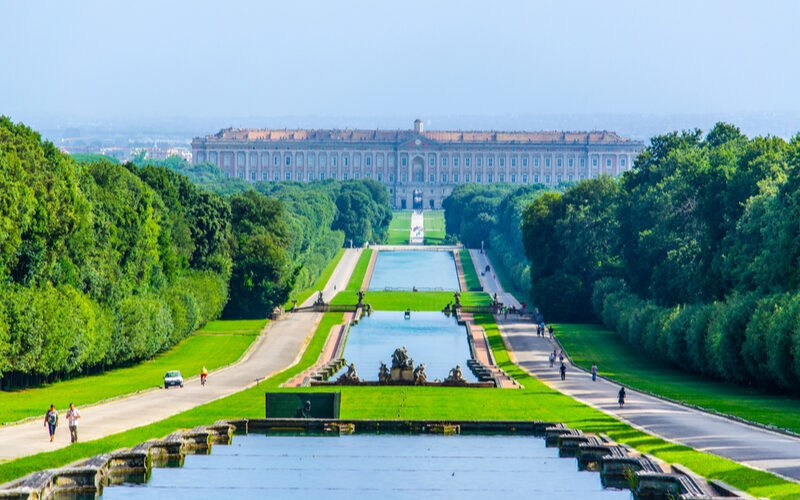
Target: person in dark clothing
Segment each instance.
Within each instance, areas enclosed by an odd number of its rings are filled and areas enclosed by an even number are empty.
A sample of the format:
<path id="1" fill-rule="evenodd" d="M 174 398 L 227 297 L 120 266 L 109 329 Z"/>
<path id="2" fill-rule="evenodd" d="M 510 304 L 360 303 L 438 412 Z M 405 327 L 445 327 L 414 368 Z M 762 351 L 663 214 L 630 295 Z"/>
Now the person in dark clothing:
<path id="1" fill-rule="evenodd" d="M 618 398 L 619 408 L 623 408 L 625 401 L 626 396 L 626 392 L 624 386 L 622 386 L 619 391 L 618 394 Z"/>
<path id="2" fill-rule="evenodd" d="M 564 362 L 562 362 L 560 366 L 560 370 L 561 380 L 565 380 L 566 376 L 566 366 Z"/>

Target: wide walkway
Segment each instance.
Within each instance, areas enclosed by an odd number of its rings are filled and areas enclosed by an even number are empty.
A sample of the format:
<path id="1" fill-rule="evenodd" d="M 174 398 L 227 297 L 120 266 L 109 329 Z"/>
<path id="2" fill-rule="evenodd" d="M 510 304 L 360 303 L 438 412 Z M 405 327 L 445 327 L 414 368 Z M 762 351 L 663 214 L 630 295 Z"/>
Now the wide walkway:
<path id="1" fill-rule="evenodd" d="M 411 216 L 409 244 L 414 245 L 424 245 L 424 218 L 422 210 L 413 210 Z"/>
<path id="2" fill-rule="evenodd" d="M 556 367 L 550 369 L 548 356 L 557 346 L 553 340 L 537 336 L 532 321 L 519 319 L 510 315 L 508 320 L 498 316 L 497 321 L 516 364 L 549 386 L 580 401 L 621 419 L 648 433 L 753 467 L 771 472 L 796 481 L 800 481 L 800 439 L 682 406 L 626 388 L 627 397 L 625 407 L 620 409 L 617 402 L 619 384 L 600 378 L 593 383 L 590 374 L 568 364 L 566 380 L 562 381 Z M 493 273 L 487 273 L 479 278 L 486 292 L 497 294 L 505 304 L 518 305 L 517 301 L 504 291 Z M 483 269 L 489 263 L 484 254 L 471 250 L 472 259 Z"/>
<path id="3" fill-rule="evenodd" d="M 88 441 L 161 420 L 181 412 L 242 390 L 255 384 L 257 379 L 262 379 L 287 368 L 297 362 L 322 315 L 317 313 L 299 313 L 290 315 L 284 320 L 270 322 L 242 361 L 211 373 L 205 387 L 200 386 L 199 379 L 195 378 L 187 381 L 184 388 L 175 388 L 155 390 L 80 409 L 82 417 L 79 422 L 79 437 L 81 441 Z M 0 461 L 69 446 L 69 433 L 63 413 L 54 443 L 50 443 L 42 419 L 0 428 Z M 360 249 L 347 249 L 322 292 L 328 302 L 337 291 L 345 288 L 360 255 Z M 315 294 L 302 304 L 309 305 L 317 298 Z"/>

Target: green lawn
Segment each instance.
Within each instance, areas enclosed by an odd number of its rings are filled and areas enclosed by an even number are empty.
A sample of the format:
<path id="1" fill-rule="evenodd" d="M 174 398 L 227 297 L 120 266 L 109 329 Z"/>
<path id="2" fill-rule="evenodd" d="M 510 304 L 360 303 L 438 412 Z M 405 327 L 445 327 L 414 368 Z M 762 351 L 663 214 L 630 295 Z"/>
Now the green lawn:
<path id="1" fill-rule="evenodd" d="M 474 264 L 470 255 L 469 250 L 465 249 L 459 250 L 459 255 L 462 265 L 467 290 L 472 291 L 482 291 L 483 289 L 480 283 Z"/>
<path id="2" fill-rule="evenodd" d="M 340 249 L 334 257 L 323 270 L 313 285 L 303 290 L 296 293 L 293 298 L 297 299 L 298 306 L 316 292 L 322 290 L 327 283 L 344 253 L 344 249 Z M 288 300 L 284 307 L 285 309 L 289 309 L 293 304 L 292 300 Z"/>
<path id="3" fill-rule="evenodd" d="M 506 390 L 421 387 L 340 387 L 342 394 L 341 418 L 471 419 L 537 419 L 559 421 L 584 431 L 605 432 L 615 439 L 671 462 L 679 462 L 708 477 L 718 478 L 754 495 L 784 500 L 800 498 L 800 484 L 789 482 L 767 473 L 747 468 L 731 461 L 668 442 L 634 429 L 604 413 L 582 404 L 546 386 L 511 363 L 491 316 L 481 314 L 475 319 L 484 326 L 498 363 L 524 385 L 526 389 Z M 305 391 L 325 391 L 326 388 L 277 389 L 278 385 L 314 362 L 331 326 L 342 320 L 341 314 L 326 314 L 299 364 L 271 378 L 258 386 L 196 408 L 157 423 L 95 441 L 84 443 L 60 450 L 20 459 L 0 465 L 0 482 L 46 467 L 54 467 L 88 456 L 122 447 L 128 447 L 151 438 L 163 436 L 176 429 L 211 423 L 220 418 L 258 418 L 264 415 L 264 392 L 270 390 Z"/>
<path id="4" fill-rule="evenodd" d="M 426 210 L 423 212 L 424 222 L 424 245 L 438 245 L 443 244 L 446 235 L 445 230 L 444 210 Z"/>
<path id="5" fill-rule="evenodd" d="M 240 358 L 266 324 L 266 320 L 242 320 L 238 321 L 211 321 L 206 327 L 190 336 L 168 351 L 151 360 L 129 367 L 112 370 L 101 374 L 77 378 L 41 387 L 9 392 L 0 391 L 0 423 L 14 422 L 29 417 L 42 416 L 51 403 L 59 409 L 66 409 L 71 401 L 80 406 L 162 385 L 164 373 L 168 370 L 179 369 L 185 378 L 198 375 L 203 365 L 212 370 L 229 364 Z"/>
<path id="6" fill-rule="evenodd" d="M 357 291 L 361 289 L 373 250 L 371 249 L 364 249 L 355 267 L 347 286 L 346 290 L 351 291 Z M 340 292 L 337 296 L 342 294 Z"/>
<path id="7" fill-rule="evenodd" d="M 393 217 L 388 229 L 389 233 L 386 244 L 391 245 L 407 245 L 409 242 L 410 229 L 411 223 L 411 210 L 395 210 L 393 213 Z"/>
<path id="8" fill-rule="evenodd" d="M 617 334 L 599 325 L 562 324 L 553 326 L 558 338 L 573 361 L 588 370 L 593 362 L 597 363 L 600 374 L 629 386 L 707 409 L 740 417 L 750 421 L 781 427 L 800 433 L 800 399 L 781 395 L 769 394 L 761 388 L 749 388 L 721 382 L 686 372 L 668 363 L 650 358 L 638 352 Z"/>
<path id="9" fill-rule="evenodd" d="M 453 292 L 422 291 L 414 292 L 367 291 L 365 295 L 364 301 L 372 306 L 374 310 L 403 311 L 410 309 L 416 311 L 441 311 L 448 303 L 454 303 Z M 491 297 L 487 294 L 480 292 L 462 292 L 461 301 L 463 305 L 491 305 Z M 340 293 L 333 299 L 332 304 L 357 304 L 357 292 L 346 291 Z"/>

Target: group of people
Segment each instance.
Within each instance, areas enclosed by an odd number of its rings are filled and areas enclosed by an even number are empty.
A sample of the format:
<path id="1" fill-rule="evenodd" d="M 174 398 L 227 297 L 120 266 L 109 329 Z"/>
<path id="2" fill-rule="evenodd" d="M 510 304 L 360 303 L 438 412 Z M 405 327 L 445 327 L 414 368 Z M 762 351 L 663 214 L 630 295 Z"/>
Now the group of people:
<path id="1" fill-rule="evenodd" d="M 565 380 L 567 368 L 563 358 L 565 358 L 563 350 L 557 353 L 556 348 L 549 355 L 550 368 L 554 367 L 557 358 L 560 364 L 559 369 L 561 380 Z M 618 392 L 618 403 L 620 408 L 624 408 L 625 401 L 627 394 L 623 385 L 621 386 Z M 598 367 L 596 363 L 593 362 L 591 368 L 591 378 L 594 383 L 597 379 Z"/>
<path id="2" fill-rule="evenodd" d="M 537 336 L 545 337 L 549 334 L 550 339 L 553 339 L 553 330 L 552 326 L 549 326 L 542 322 L 536 325 L 535 324 L 535 329 Z"/>
<path id="3" fill-rule="evenodd" d="M 73 403 L 70 403 L 69 408 L 65 416 L 67 420 L 71 438 L 71 443 L 76 443 L 78 439 L 78 421 L 81 417 L 80 413 Z M 44 419 L 44 426 L 48 429 L 51 443 L 54 441 L 55 435 L 59 420 L 59 414 L 55 407 L 55 405 L 51 404 L 49 409 L 46 413 Z"/>

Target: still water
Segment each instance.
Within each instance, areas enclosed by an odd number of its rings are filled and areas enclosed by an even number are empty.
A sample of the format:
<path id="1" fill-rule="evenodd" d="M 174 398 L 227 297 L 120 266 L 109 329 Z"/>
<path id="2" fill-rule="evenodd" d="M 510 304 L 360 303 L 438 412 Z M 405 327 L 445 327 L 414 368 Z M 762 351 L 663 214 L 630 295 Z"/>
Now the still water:
<path id="1" fill-rule="evenodd" d="M 102 500 L 222 499 L 231 498 L 244 500 L 269 498 L 284 499 L 304 498 L 345 499 L 456 499 L 463 500 L 492 498 L 593 499 L 631 499 L 630 491 L 603 490 L 598 472 L 578 472 L 575 458 L 558 458 L 558 449 L 545 447 L 542 439 L 522 436 L 488 435 L 435 436 L 431 435 L 384 435 L 360 434 L 338 437 L 261 435 L 235 436 L 231 446 L 214 445 L 211 455 L 186 456 L 183 468 L 153 470 L 150 481 L 144 484 L 106 487 Z"/>
<path id="2" fill-rule="evenodd" d="M 446 378 L 453 367 L 460 365 L 464 378 L 469 381 L 477 381 L 466 365 L 470 356 L 465 327 L 458 324 L 454 317 L 448 317 L 440 312 L 412 312 L 409 320 L 404 319 L 404 313 L 399 311 L 376 311 L 360 320 L 359 324 L 352 326 L 347 338 L 343 354 L 348 363 L 354 363 L 360 378 L 367 380 L 377 380 L 381 360 L 390 368 L 393 351 L 404 346 L 415 365 L 424 364 L 428 381 Z"/>
<path id="3" fill-rule="evenodd" d="M 439 251 L 379 251 L 375 266 L 368 290 L 374 291 L 387 290 L 411 290 L 415 287 L 420 291 L 433 290 L 458 291 L 459 287 L 454 258 L 451 252 Z"/>

